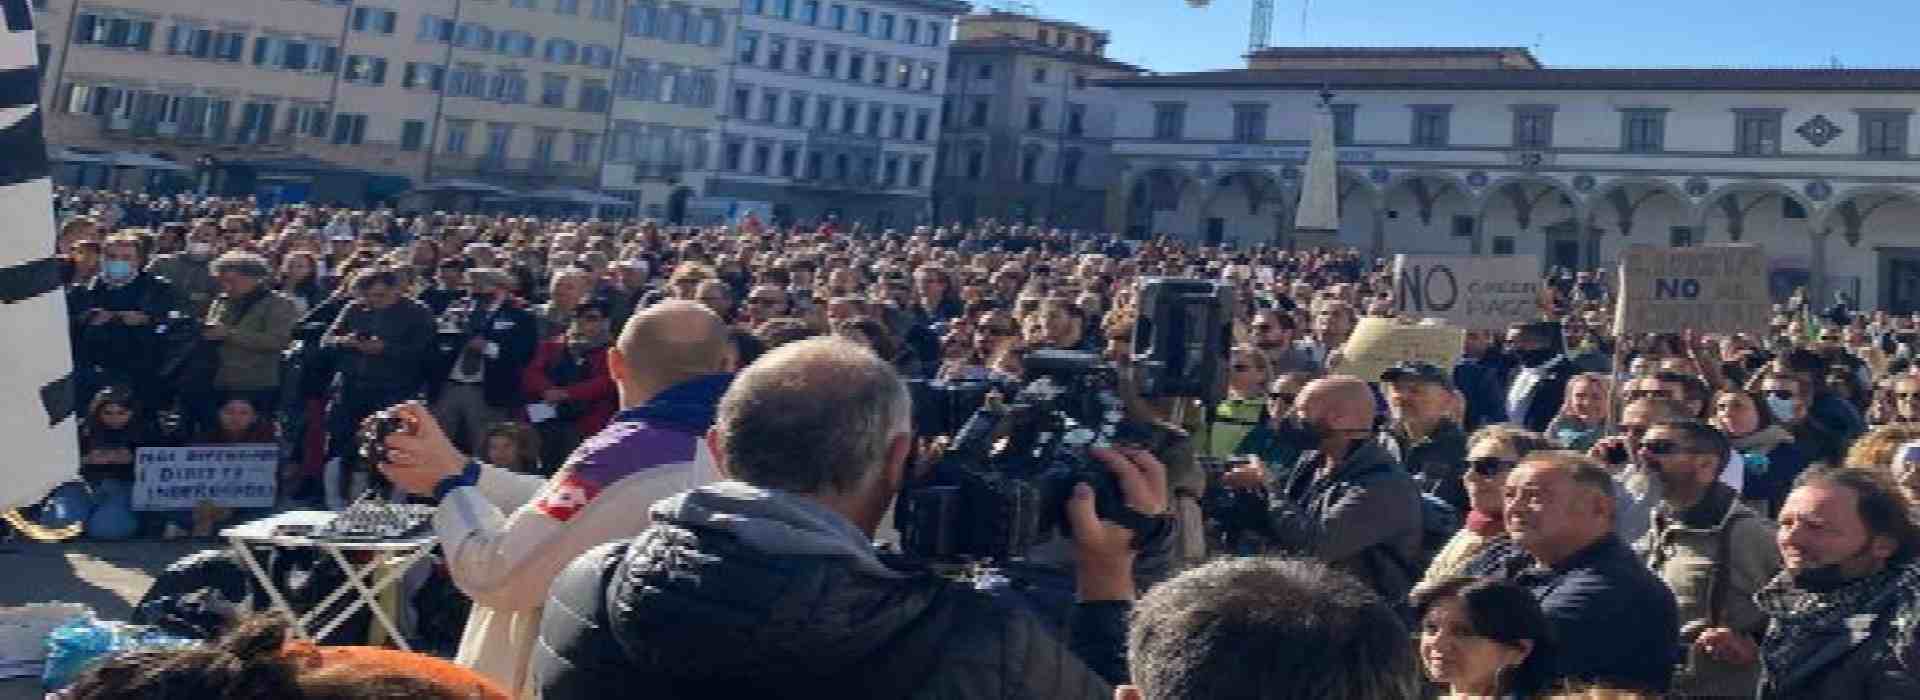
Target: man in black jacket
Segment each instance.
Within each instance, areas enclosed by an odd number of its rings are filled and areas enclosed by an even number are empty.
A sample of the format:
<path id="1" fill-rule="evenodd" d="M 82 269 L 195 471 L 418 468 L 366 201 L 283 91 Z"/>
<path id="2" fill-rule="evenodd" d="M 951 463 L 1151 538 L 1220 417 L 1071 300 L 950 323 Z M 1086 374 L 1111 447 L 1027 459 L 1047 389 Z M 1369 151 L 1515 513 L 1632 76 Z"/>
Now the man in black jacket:
<path id="1" fill-rule="evenodd" d="M 1035 615 L 919 569 L 901 567 L 877 557 L 870 541 L 904 482 L 912 442 L 909 396 L 891 365 L 844 339 L 816 338 L 782 346 L 741 372 L 723 398 L 712 436 L 723 480 L 655 504 L 652 526 L 637 539 L 589 550 L 554 582 L 530 669 L 546 700 L 613 697 L 639 693 L 654 698 L 781 697 L 911 698 L 1108 698 L 1124 676 L 1124 615 L 1133 596 L 1131 530 L 1099 520 L 1091 488 L 1078 487 L 1067 507 L 1075 541 L 1079 603 L 1070 626 L 1073 650 L 1060 643 Z M 1125 492 L 1127 509 L 1162 519 L 1167 508 L 1164 466 L 1142 450 L 1094 450 Z"/>
<path id="2" fill-rule="evenodd" d="M 474 454 L 484 454 L 484 435 L 489 426 L 505 418 L 515 405 L 522 402 L 521 373 L 534 356 L 538 341 L 538 322 L 522 301 L 511 295 L 509 273 L 497 268 L 472 268 L 466 274 L 471 296 L 455 302 L 440 318 L 438 342 L 429 373 L 428 396 L 433 414 L 456 445 Z"/>
<path id="3" fill-rule="evenodd" d="M 394 272 L 382 270 L 362 273 L 352 284 L 355 300 L 344 307 L 323 338 L 322 345 L 336 352 L 339 390 L 328 410 L 330 467 L 339 474 L 351 474 L 360 466 L 356 435 L 362 421 L 370 414 L 418 395 L 435 329 L 432 313 L 422 304 L 401 295 L 398 277 Z M 325 483 L 331 505 L 354 496 L 346 490 L 334 491 L 349 484 L 330 472 Z"/>
<path id="4" fill-rule="evenodd" d="M 193 321 L 180 311 L 176 288 L 166 279 L 141 270 L 140 232 L 124 231 L 106 238 L 102 246 L 101 271 L 89 283 L 71 288 L 68 298 L 78 378 L 82 378 L 79 397 L 90 397 L 97 388 L 119 384 L 129 386 L 142 404 L 154 408 L 169 406 L 176 390 L 162 373 L 171 364 L 176 364 L 191 341 Z"/>
<path id="5" fill-rule="evenodd" d="M 1529 431 L 1544 432 L 1561 407 L 1567 383 L 1578 370 L 1564 354 L 1564 339 L 1558 322 L 1540 322 L 1513 326 L 1509 333 L 1507 345 L 1519 365 L 1509 378 L 1504 396 L 1508 423 Z"/>
<path id="6" fill-rule="evenodd" d="M 1505 487 L 1505 526 L 1518 552 L 1499 562 L 1500 575 L 1534 592 L 1560 644 L 1558 673 L 1565 681 L 1663 693 L 1669 688 L 1679 651 L 1677 603 L 1671 591 L 1613 531 L 1614 514 L 1613 479 L 1600 464 L 1570 451 L 1531 452 L 1508 476 Z"/>

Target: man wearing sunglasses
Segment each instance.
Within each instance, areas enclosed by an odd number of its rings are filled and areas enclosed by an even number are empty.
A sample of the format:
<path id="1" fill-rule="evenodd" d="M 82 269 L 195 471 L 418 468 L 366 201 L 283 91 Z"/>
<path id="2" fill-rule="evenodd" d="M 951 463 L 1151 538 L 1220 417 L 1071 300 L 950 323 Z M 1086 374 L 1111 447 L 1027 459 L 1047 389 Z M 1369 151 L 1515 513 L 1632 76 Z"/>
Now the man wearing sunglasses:
<path id="1" fill-rule="evenodd" d="M 1764 633 L 1768 619 L 1753 602 L 1754 596 L 1780 569 L 1782 560 L 1774 543 L 1775 524 L 1741 503 L 1737 493 L 1720 479 L 1728 465 L 1729 441 L 1720 431 L 1695 421 L 1654 423 L 1638 443 L 1638 459 L 1660 484 L 1661 500 L 1653 509 L 1650 530 L 1637 547 L 1654 573 L 1665 581 L 1675 596 L 1679 614 L 1681 642 L 1686 651 L 1675 678 L 1675 693 L 1688 697 L 1747 697 L 1756 691 L 1759 674 L 1758 641 Z"/>
<path id="2" fill-rule="evenodd" d="M 1617 483 L 1614 495 L 1616 520 L 1614 529 L 1624 542 L 1637 542 L 1648 531 L 1653 505 L 1660 500 L 1660 483 L 1637 462 L 1640 451 L 1640 441 L 1651 426 L 1657 423 L 1688 420 L 1684 406 L 1677 401 L 1662 397 L 1650 397 L 1632 400 L 1623 408 L 1618 433 L 1598 440 L 1588 452 L 1588 457 L 1606 466 Z"/>

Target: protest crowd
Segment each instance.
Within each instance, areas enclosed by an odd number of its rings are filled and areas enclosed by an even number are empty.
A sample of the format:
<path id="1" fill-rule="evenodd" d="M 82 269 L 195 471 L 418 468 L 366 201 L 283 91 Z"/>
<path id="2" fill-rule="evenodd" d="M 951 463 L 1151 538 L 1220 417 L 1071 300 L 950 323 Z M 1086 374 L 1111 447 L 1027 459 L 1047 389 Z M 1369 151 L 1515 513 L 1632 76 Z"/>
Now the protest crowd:
<path id="1" fill-rule="evenodd" d="M 1551 270 L 1527 291 L 1538 302 L 1501 327 L 1459 327 L 1406 315 L 1392 261 L 1349 250 L 1236 249 L 991 223 L 878 231 L 839 222 L 735 221 L 715 226 L 258 204 L 248 200 L 61 190 L 57 198 L 81 417 L 81 464 L 32 514 L 45 529 L 78 525 L 88 538 L 205 537 L 261 513 L 207 501 L 175 510 L 134 510 L 137 452 L 162 446 L 277 445 L 277 508 L 339 509 L 367 490 L 432 504 L 439 551 L 410 587 L 408 635 L 452 660 L 377 648 L 366 636 L 296 641 L 283 618 L 234 612 L 195 617 L 184 595 L 149 595 L 148 620 L 190 626 L 204 646 L 131 652 L 99 662 L 63 691 L 63 698 L 655 697 L 1228 698 L 1920 698 L 1920 319 L 1793 295 L 1744 328 L 1617 327 L 1623 295 L 1616 271 Z M 994 566 L 957 571 L 901 555 L 893 498 L 948 447 L 949 435 L 916 434 L 921 383 L 1020 385 L 1041 349 L 1086 351 L 1122 367 L 1133 361 L 1143 279 L 1213 279 L 1231 290 L 1224 393 L 1215 401 L 1149 396 L 1122 380 L 1125 413 L 1152 437 L 1090 451 L 1118 490 L 1071 489 L 1061 537 Z M 375 465 L 355 446 L 364 418 L 389 409 L 407 423 Z"/>

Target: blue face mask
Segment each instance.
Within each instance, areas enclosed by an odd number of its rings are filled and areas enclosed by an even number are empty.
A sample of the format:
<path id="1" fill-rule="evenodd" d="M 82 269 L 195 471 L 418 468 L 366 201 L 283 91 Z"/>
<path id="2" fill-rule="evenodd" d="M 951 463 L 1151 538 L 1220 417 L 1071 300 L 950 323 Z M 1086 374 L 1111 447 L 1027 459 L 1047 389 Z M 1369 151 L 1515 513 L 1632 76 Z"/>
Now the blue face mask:
<path id="1" fill-rule="evenodd" d="M 1783 421 L 1791 421 L 1796 415 L 1796 400 L 1789 398 L 1783 398 L 1769 395 L 1765 400 L 1770 410 L 1777 419 Z"/>
<path id="2" fill-rule="evenodd" d="M 102 263 L 101 274 L 108 280 L 114 282 L 124 282 L 134 278 L 135 272 L 131 262 L 122 260 L 107 260 Z"/>

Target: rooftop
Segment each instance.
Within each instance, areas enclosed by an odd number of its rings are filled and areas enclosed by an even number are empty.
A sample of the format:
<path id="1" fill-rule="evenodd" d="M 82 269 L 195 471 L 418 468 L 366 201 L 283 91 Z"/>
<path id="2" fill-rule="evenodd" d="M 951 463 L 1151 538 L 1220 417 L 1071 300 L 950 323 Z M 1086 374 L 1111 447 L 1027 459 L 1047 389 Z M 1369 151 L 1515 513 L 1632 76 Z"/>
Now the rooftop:
<path id="1" fill-rule="evenodd" d="M 949 49 L 954 53 L 976 53 L 1000 51 L 1012 51 L 1043 55 L 1052 58 L 1134 73 L 1142 73 L 1144 68 L 1085 51 L 1076 51 L 1026 38 L 1002 35 L 982 38 L 954 40 Z"/>
<path id="2" fill-rule="evenodd" d="M 1327 85 L 1336 90 L 1448 89 L 1455 90 L 1568 90 L 1850 92 L 1920 91 L 1920 69 L 1785 69 L 1701 68 L 1533 69 L 1409 69 L 1257 70 L 1241 69 L 1149 75 L 1100 81 L 1112 87 L 1141 88 L 1318 89 Z"/>
<path id="3" fill-rule="evenodd" d="M 1109 38 L 1109 32 L 1066 20 L 1050 18 L 1034 14 L 989 8 L 982 12 L 962 16 L 958 21 L 962 24 L 985 21 L 1026 21 L 1086 34 L 1101 39 Z"/>

